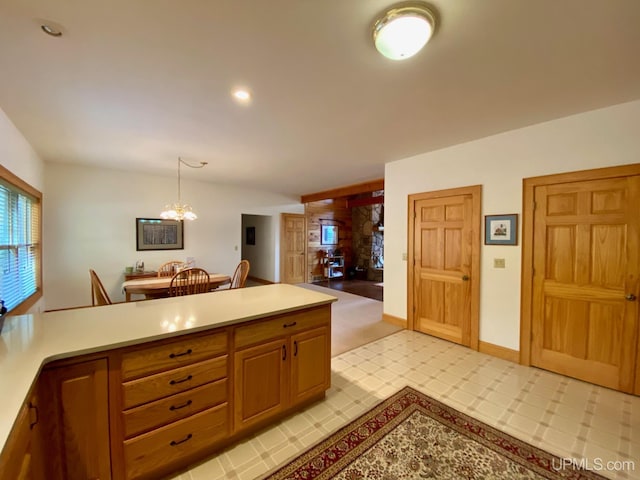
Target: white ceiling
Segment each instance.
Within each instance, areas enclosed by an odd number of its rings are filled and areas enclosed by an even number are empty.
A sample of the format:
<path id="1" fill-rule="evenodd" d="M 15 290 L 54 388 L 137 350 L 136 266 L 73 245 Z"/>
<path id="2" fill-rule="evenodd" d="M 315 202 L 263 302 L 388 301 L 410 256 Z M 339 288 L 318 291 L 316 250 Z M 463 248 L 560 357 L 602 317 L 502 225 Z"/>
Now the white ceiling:
<path id="1" fill-rule="evenodd" d="M 370 31 L 377 16 L 394 2 L 383 0 L 0 0 L 0 106 L 45 161 L 93 164 L 174 176 L 178 155 L 191 162 L 209 161 L 203 170 L 182 169 L 185 176 L 294 194 L 305 194 L 382 177 L 387 162 L 555 118 L 640 98 L 640 0 L 432 0 L 440 21 L 435 36 L 419 55 L 403 62 L 393 62 L 375 52 Z M 246 85 L 255 96 L 251 106 L 239 106 L 229 97 L 232 87 Z M 60 39 L 47 36 L 39 28 L 44 21 L 60 25 L 65 33 Z"/>

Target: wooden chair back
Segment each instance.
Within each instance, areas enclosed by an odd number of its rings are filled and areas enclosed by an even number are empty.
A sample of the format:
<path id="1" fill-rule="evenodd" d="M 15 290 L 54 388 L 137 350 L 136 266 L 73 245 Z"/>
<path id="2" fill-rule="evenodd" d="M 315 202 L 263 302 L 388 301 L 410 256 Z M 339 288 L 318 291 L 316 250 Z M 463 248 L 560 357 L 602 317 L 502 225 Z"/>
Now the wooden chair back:
<path id="1" fill-rule="evenodd" d="M 89 269 L 90 277 L 91 281 L 92 299 L 92 306 L 108 305 L 113 304 L 109 297 L 102 283 L 96 273 L 93 269 Z"/>
<path id="2" fill-rule="evenodd" d="M 177 273 L 178 269 L 184 267 L 184 262 L 180 261 L 170 261 L 161 265 L 158 269 L 157 277 L 173 276 Z"/>
<path id="3" fill-rule="evenodd" d="M 250 268 L 250 262 L 246 260 L 241 260 L 236 269 L 232 278 L 231 283 L 229 289 L 241 288 L 245 287 L 246 282 Z"/>
<path id="4" fill-rule="evenodd" d="M 206 270 L 195 267 L 180 271 L 173 276 L 169 290 L 169 296 L 179 296 L 209 292 L 211 288 L 209 284 L 210 280 L 208 272 Z"/>

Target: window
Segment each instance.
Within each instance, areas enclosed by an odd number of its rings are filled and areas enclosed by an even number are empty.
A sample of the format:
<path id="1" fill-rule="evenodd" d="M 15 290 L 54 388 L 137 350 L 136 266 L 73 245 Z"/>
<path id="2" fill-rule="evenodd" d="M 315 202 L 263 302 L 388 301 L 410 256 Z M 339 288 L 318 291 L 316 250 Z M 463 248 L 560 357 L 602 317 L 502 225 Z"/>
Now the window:
<path id="1" fill-rule="evenodd" d="M 2 167 L 0 169 L 0 296 L 9 312 L 16 314 L 26 312 L 42 295 L 41 256 L 42 249 L 41 240 L 41 193 Z"/>

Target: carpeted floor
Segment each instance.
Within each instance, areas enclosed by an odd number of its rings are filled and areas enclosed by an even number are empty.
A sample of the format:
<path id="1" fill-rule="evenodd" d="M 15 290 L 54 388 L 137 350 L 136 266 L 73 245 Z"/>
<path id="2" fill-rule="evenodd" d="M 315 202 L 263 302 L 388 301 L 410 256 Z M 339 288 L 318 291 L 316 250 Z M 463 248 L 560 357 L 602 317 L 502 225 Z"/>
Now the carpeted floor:
<path id="1" fill-rule="evenodd" d="M 338 301 L 332 304 L 332 356 L 335 356 L 396 332 L 402 330 L 401 327 L 382 321 L 383 303 L 379 301 L 337 290 L 330 289 L 314 284 L 299 284 L 299 286 L 337 297 Z"/>
<path id="2" fill-rule="evenodd" d="M 581 469 L 577 465 L 517 439 L 460 412 L 410 387 L 406 387 L 361 416 L 267 477 L 266 480 L 361 480 L 420 479 L 461 480 L 490 479 L 495 480 L 550 480 L 557 479 L 592 480 L 605 478 L 592 471 Z"/>

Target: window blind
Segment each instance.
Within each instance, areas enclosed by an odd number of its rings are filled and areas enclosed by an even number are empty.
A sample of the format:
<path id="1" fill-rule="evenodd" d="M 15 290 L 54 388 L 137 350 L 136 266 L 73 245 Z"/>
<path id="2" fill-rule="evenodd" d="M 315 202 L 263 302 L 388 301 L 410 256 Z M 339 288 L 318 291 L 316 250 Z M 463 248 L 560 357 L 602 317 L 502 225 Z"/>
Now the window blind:
<path id="1" fill-rule="evenodd" d="M 38 271 L 40 264 L 41 245 L 39 235 L 39 225 L 40 205 L 39 200 L 11 185 L 0 180 L 0 299 L 5 300 L 5 306 L 10 311 L 36 292 L 38 285 Z"/>

